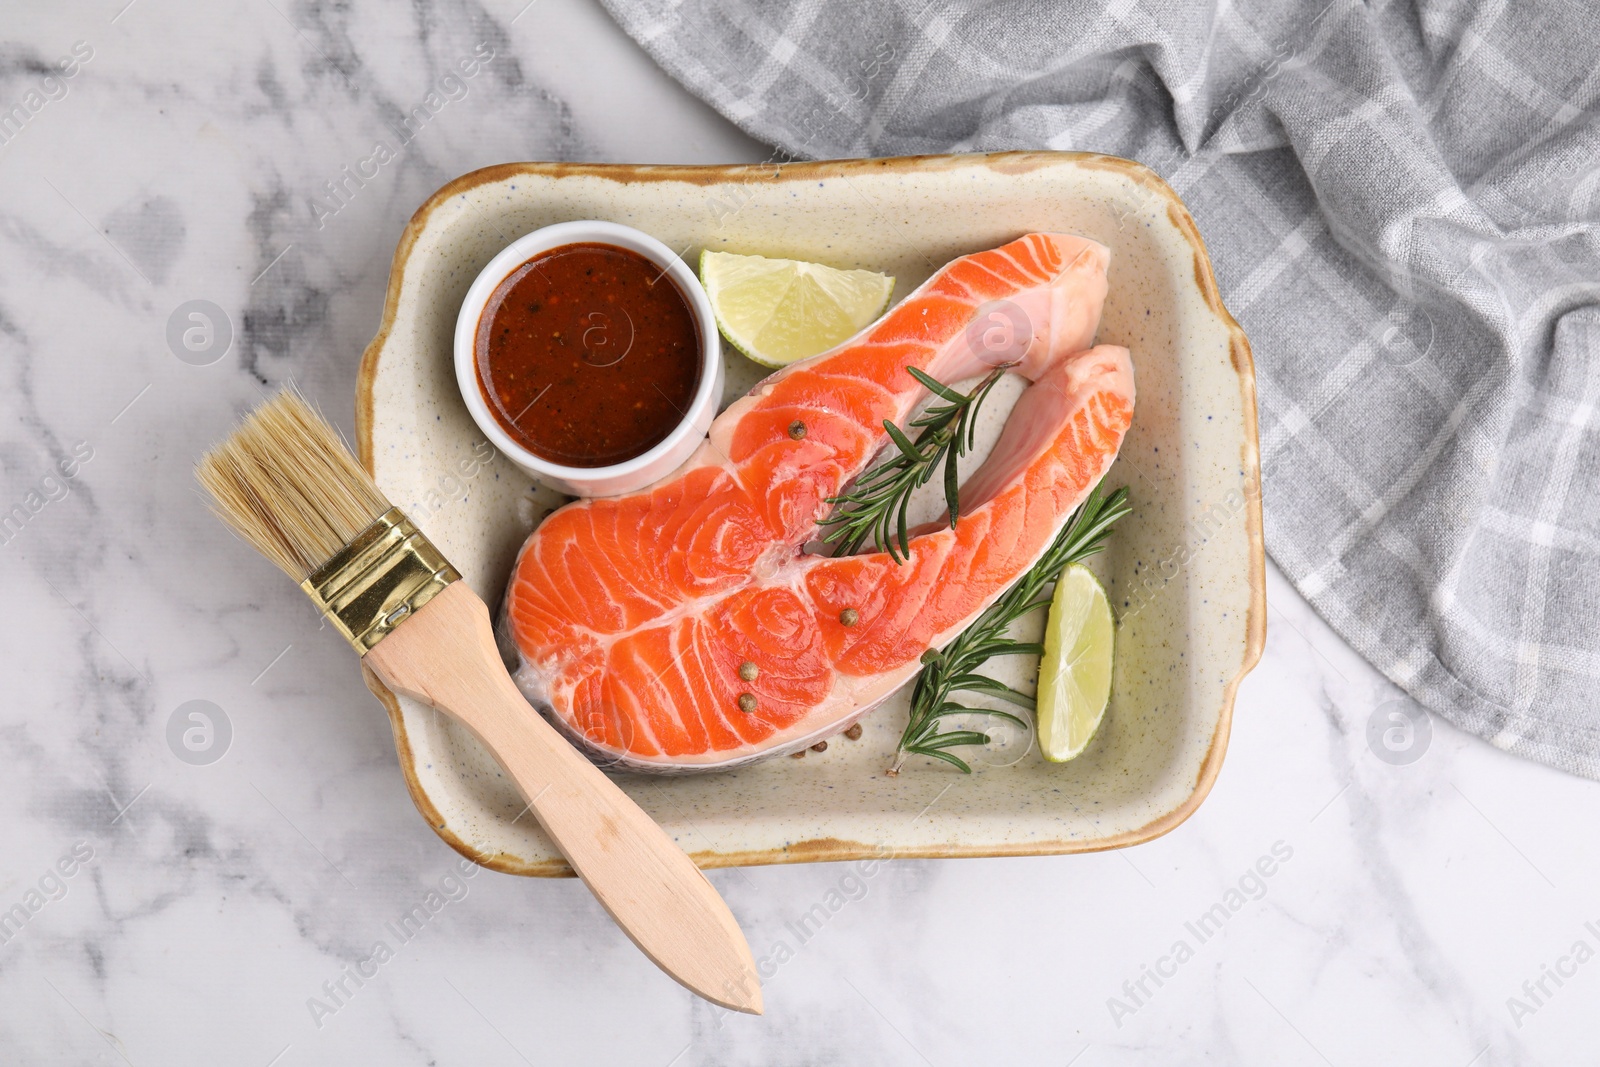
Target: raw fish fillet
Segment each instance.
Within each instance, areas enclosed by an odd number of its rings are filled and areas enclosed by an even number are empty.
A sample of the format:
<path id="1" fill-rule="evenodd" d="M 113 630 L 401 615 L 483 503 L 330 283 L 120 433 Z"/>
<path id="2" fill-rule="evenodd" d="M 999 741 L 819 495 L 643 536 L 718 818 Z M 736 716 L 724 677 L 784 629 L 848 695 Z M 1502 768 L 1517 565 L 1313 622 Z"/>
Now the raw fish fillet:
<path id="1" fill-rule="evenodd" d="M 1079 237 L 1038 233 L 951 262 L 873 325 L 842 345 L 777 372 L 715 419 L 706 444 L 677 472 L 631 496 L 575 502 L 552 513 L 524 543 L 509 583 L 503 625 L 519 660 L 514 675 L 524 694 L 598 762 L 640 772 L 714 771 L 802 749 L 848 726 L 915 675 L 923 651 L 945 645 L 1034 563 L 1113 461 L 1133 415 L 1135 382 L 1127 349 L 1108 345 L 1091 348 L 1106 290 L 1107 248 Z M 996 311 L 1032 329 L 1012 350 L 1013 371 L 1029 380 L 989 457 L 962 488 L 962 511 L 953 530 L 946 521 L 918 532 L 902 565 L 882 551 L 835 558 L 807 552 L 834 497 L 869 466 L 887 442 L 883 419 L 903 426 L 928 393 L 905 369 L 911 365 L 948 384 L 988 371 L 994 360 L 974 338 Z M 757 666 L 755 680 L 740 677 L 745 663 Z M 741 710 L 740 696 L 755 696 L 754 710 Z"/>

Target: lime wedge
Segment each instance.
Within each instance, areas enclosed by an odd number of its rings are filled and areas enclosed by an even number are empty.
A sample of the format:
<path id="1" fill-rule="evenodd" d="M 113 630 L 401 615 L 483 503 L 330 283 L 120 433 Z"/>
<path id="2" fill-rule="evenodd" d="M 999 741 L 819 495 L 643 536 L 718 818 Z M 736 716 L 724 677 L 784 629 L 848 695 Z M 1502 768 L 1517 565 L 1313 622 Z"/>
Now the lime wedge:
<path id="1" fill-rule="evenodd" d="M 699 266 L 700 279 L 724 337 L 743 355 L 765 366 L 777 368 L 830 349 L 860 331 L 884 312 L 894 286 L 894 277 L 865 270 L 841 270 L 814 263 L 703 250 Z"/>
<path id="2" fill-rule="evenodd" d="M 1064 762 L 1077 757 L 1090 742 L 1104 715 L 1111 689 L 1114 639 L 1114 621 L 1106 593 L 1091 571 L 1079 563 L 1066 568 L 1055 588 L 1047 624 L 1037 692 L 1037 729 L 1041 752 L 1047 761 Z"/>

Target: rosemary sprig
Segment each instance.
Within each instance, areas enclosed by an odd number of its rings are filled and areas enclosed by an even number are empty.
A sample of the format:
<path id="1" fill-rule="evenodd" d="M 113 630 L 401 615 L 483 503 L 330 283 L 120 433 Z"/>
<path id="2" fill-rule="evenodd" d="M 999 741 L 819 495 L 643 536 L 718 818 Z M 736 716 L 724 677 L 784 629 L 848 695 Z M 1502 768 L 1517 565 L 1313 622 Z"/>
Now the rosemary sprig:
<path id="1" fill-rule="evenodd" d="M 890 775 L 897 775 L 908 754 L 916 753 L 943 760 L 970 774 L 971 767 L 948 749 L 990 742 L 989 734 L 975 730 L 940 731 L 941 716 L 960 713 L 981 714 L 1006 719 L 1026 728 L 1023 719 L 1007 711 L 963 705 L 951 699 L 958 692 L 985 693 L 1032 711 L 1035 699 L 976 671 L 988 660 L 998 656 L 1043 654 L 1042 644 L 1012 640 L 1006 632 L 1015 621 L 1050 603 L 1049 589 L 1069 564 L 1083 560 L 1102 550 L 1112 525 L 1131 510 L 1124 487 L 1103 498 L 1097 485 L 1039 561 L 942 651 L 930 649 L 922 655 L 923 667 L 913 689 L 910 713 Z"/>
<path id="2" fill-rule="evenodd" d="M 887 419 L 883 424 L 898 453 L 861 477 L 848 493 L 826 500 L 837 509 L 820 524 L 833 527 L 823 538 L 840 555 L 855 553 L 871 538 L 899 564 L 909 556 L 907 513 L 912 492 L 929 480 L 942 458 L 944 462 L 944 490 L 952 528 L 960 520 L 957 461 L 972 448 L 976 412 L 1006 368 L 995 368 L 969 395 L 954 391 L 915 367 L 906 367 L 907 372 L 945 403 L 932 405 L 909 425 L 919 431 L 914 441 Z"/>

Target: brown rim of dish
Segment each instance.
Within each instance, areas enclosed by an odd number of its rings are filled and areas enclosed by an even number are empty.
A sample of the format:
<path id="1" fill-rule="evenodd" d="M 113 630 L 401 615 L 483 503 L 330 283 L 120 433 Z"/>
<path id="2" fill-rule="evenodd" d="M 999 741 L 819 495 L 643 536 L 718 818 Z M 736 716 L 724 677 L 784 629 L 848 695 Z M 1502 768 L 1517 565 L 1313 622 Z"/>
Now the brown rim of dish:
<path id="1" fill-rule="evenodd" d="M 1244 654 L 1239 669 L 1225 687 L 1218 720 L 1192 792 L 1177 808 L 1140 827 L 1110 837 L 977 846 L 937 845 L 893 849 L 895 858 L 947 858 L 1042 855 L 1103 851 L 1139 844 L 1168 833 L 1189 818 L 1209 794 L 1224 760 L 1238 686 L 1261 658 L 1265 642 L 1266 591 L 1255 376 L 1252 351 L 1243 330 L 1224 307 L 1205 246 L 1190 213 L 1176 193 L 1155 172 L 1133 160 L 1091 153 L 1057 152 L 1000 152 L 768 164 L 705 166 L 553 163 L 508 163 L 477 170 L 449 182 L 430 197 L 409 220 L 394 254 L 379 331 L 363 353 L 356 385 L 356 434 L 361 463 L 372 472 L 372 388 L 380 356 L 394 319 L 412 247 L 438 205 L 473 188 L 523 174 L 552 178 L 586 176 L 619 182 L 679 182 L 706 185 L 762 179 L 777 182 L 891 170 L 938 170 L 980 164 L 1001 173 L 1018 174 L 1064 163 L 1119 173 L 1166 201 L 1168 218 L 1192 246 L 1196 284 L 1203 299 L 1229 332 L 1231 364 L 1240 379 L 1246 437 L 1240 458 L 1246 477 L 1250 599 Z M 493 871 L 528 876 L 571 876 L 571 869 L 561 860 L 529 862 L 505 853 L 486 854 L 472 847 L 455 833 L 417 780 L 412 750 L 397 699 L 365 669 L 367 685 L 387 708 L 408 793 L 432 830 L 461 855 Z M 821 837 L 776 849 L 733 852 L 704 851 L 689 853 L 701 868 L 854 860 L 884 856 L 878 845 Z"/>

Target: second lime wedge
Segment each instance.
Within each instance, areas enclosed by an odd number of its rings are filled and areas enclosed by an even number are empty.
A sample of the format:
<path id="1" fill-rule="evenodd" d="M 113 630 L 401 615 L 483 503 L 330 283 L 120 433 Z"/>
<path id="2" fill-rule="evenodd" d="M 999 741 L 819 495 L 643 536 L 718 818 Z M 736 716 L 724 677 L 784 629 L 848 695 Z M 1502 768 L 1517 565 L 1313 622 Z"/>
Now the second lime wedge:
<path id="1" fill-rule="evenodd" d="M 1037 734 L 1042 756 L 1052 762 L 1065 762 L 1078 756 L 1092 739 L 1104 715 L 1111 691 L 1114 641 L 1114 620 L 1106 593 L 1092 572 L 1082 564 L 1072 564 L 1064 571 L 1054 590 L 1046 631 L 1037 692 Z"/>

